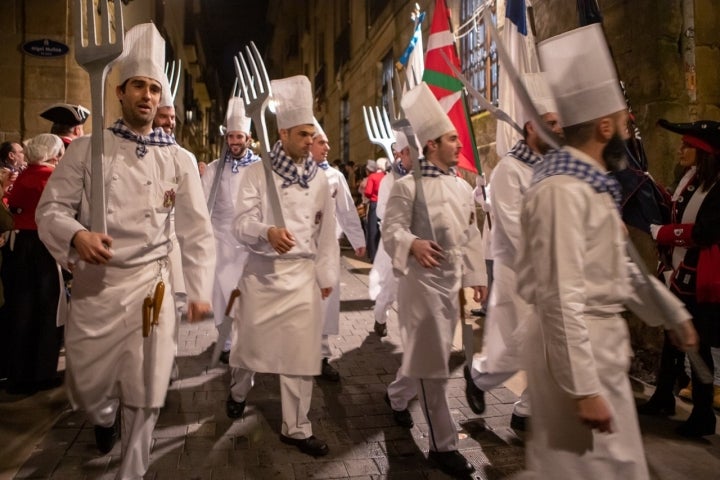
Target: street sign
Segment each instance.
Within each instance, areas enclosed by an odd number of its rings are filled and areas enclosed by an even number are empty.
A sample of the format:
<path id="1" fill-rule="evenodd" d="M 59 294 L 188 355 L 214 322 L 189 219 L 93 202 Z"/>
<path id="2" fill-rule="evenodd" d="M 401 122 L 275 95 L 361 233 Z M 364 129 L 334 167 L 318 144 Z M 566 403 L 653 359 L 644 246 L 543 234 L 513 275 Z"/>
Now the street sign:
<path id="1" fill-rule="evenodd" d="M 28 54 L 39 57 L 57 57 L 62 56 L 68 53 L 69 47 L 63 43 L 48 39 L 39 39 L 26 42 L 22 46 L 23 51 Z"/>

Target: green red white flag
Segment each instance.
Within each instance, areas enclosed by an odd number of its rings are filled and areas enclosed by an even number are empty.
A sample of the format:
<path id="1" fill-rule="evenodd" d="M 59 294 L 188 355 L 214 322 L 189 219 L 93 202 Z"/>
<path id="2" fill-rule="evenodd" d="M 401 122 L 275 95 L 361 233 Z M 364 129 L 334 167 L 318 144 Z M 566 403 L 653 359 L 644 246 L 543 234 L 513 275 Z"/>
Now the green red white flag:
<path id="1" fill-rule="evenodd" d="M 443 107 L 457 131 L 463 146 L 460 155 L 458 167 L 477 173 L 481 172 L 477 150 L 466 105 L 462 83 L 456 78 L 443 58 L 441 52 L 445 54 L 458 68 L 462 70 L 456 49 L 454 36 L 451 30 L 449 12 L 445 0 L 436 0 L 435 9 L 433 14 L 425 59 L 425 68 L 422 79 L 426 82 L 435 96 Z"/>

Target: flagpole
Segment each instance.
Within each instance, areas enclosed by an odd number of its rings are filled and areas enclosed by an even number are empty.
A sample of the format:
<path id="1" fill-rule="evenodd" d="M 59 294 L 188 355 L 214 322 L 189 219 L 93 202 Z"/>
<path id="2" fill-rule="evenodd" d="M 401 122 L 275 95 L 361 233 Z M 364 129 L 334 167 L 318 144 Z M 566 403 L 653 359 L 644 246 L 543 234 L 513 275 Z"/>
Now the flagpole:
<path id="1" fill-rule="evenodd" d="M 408 45 L 398 61 L 395 64 L 395 69 L 399 72 L 407 68 L 407 64 L 409 64 L 413 53 L 416 53 L 415 50 L 418 46 L 415 37 L 418 27 L 424 19 L 425 13 L 420 10 L 419 4 L 416 3 L 411 18 L 414 23 L 412 32 L 413 34 Z M 420 36 L 422 37 L 422 32 L 420 32 Z M 406 76 L 410 73 L 406 72 Z M 419 75 L 423 75 L 421 71 Z M 421 56 L 422 52 L 420 52 Z"/>

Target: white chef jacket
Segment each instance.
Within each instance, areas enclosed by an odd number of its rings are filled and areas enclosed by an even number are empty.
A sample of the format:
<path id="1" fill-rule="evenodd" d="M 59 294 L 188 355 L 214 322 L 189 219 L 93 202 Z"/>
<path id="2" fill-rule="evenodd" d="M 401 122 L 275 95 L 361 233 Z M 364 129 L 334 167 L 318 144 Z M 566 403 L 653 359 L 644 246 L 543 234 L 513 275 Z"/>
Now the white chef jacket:
<path id="1" fill-rule="evenodd" d="M 297 184 L 282 189 L 283 178 L 273 172 L 273 179 L 277 190 L 286 227 L 295 239 L 296 244 L 288 253 L 278 255 L 267 240 L 267 230 L 276 223 L 268 203 L 265 173 L 260 161 L 248 167 L 237 200 L 237 212 L 233 227 L 236 238 L 249 249 L 249 257 L 240 285 L 241 313 L 236 317 L 235 328 L 236 337 L 231 354 L 230 365 L 254 371 L 295 375 L 314 375 L 320 373 L 320 347 L 322 323 L 320 289 L 335 286 L 339 271 L 339 247 L 336 236 L 335 207 L 330 195 L 327 177 L 319 170 L 306 189 Z"/>
<path id="2" fill-rule="evenodd" d="M 364 235 L 358 214 L 347 182 L 343 174 L 338 170 L 331 167 L 323 170 L 327 177 L 329 186 L 330 196 L 334 199 L 335 205 L 335 213 L 337 222 L 336 231 L 336 235 L 339 240 L 342 237 L 343 233 L 347 236 L 348 240 L 354 249 L 366 247 Z"/>
<path id="3" fill-rule="evenodd" d="M 438 268 L 425 269 L 410 255 L 410 246 L 417 237 L 412 227 L 418 223 L 420 213 L 413 208 L 415 201 L 415 179 L 410 175 L 396 181 L 392 189 L 382 224 L 382 239 L 399 279 L 398 300 L 399 322 L 404 351 L 400 374 L 407 377 L 420 378 L 448 378 L 448 364 L 454 330 L 459 318 L 459 292 L 462 287 L 488 285 L 481 236 L 475 221 L 475 208 L 471 187 L 462 179 L 452 174 L 421 178 L 431 222 L 437 243 L 442 247 L 445 257 Z"/>
<path id="4" fill-rule="evenodd" d="M 531 166 L 511 156 L 505 156 L 498 163 L 493 171 L 490 201 L 493 213 L 489 244 L 492 250 L 493 268 L 493 284 L 490 295 L 484 331 L 482 354 L 478 360 L 479 370 L 484 373 L 514 372 L 521 369 L 521 361 L 522 344 L 526 331 L 525 324 L 531 312 L 527 304 L 516 293 L 515 259 L 520 238 L 520 215 L 523 195 L 531 183 L 533 170 Z"/>
<path id="5" fill-rule="evenodd" d="M 88 228 L 90 217 L 89 203 L 91 187 L 90 137 L 86 136 L 75 140 L 52 175 L 39 202 L 36 217 L 40 237 L 58 262 L 67 268 L 74 262 L 73 295 L 66 331 L 66 344 L 70 394 L 74 405 L 90 410 L 107 398 L 119 396 L 126 406 L 159 408 L 164 402 L 175 352 L 175 311 L 167 260 L 172 244 L 171 212 L 175 211 L 175 230 L 182 254 L 182 264 L 189 302 L 209 301 L 215 256 L 211 227 L 196 167 L 191 156 L 177 145 L 159 147 L 149 146 L 143 159 L 136 156 L 136 143 L 104 131 L 105 160 L 104 169 L 107 210 L 107 232 L 113 239 L 112 246 L 113 258 L 104 266 L 94 266 L 78 260 L 71 241 L 76 232 Z M 147 338 L 142 337 L 142 303 L 145 296 L 152 293 L 160 278 L 167 284 L 159 324 Z"/>
<path id="6" fill-rule="evenodd" d="M 344 232 L 354 249 L 362 248 L 366 246 L 364 233 L 346 180 L 343 174 L 337 169 L 331 167 L 323 170 L 328 179 L 329 193 L 335 204 L 336 226 L 336 235 L 339 240 Z M 340 303 L 340 273 L 338 270 L 338 279 L 330 296 L 323 301 L 323 335 L 337 335 L 339 331 Z"/>
<path id="7" fill-rule="evenodd" d="M 380 242 L 369 276 L 368 283 L 369 296 L 371 300 L 377 300 L 382 290 L 391 290 L 386 292 L 388 299 L 393 299 L 388 302 L 388 307 L 396 297 L 397 285 L 397 281 L 392 270 L 392 262 L 385 249 L 384 242 Z M 376 206 L 376 213 L 382 224 L 391 190 L 396 180 L 397 174 L 393 172 L 384 176 L 380 184 L 378 195 L 378 200 Z"/>
<path id="8" fill-rule="evenodd" d="M 627 324 L 620 314 L 627 307 L 644 319 L 664 319 L 666 325 L 671 326 L 691 317 L 678 301 L 667 289 L 658 289 L 666 308 L 659 308 L 648 289 L 648 280 L 629 262 L 626 252 L 626 232 L 614 201 L 609 194 L 596 192 L 588 183 L 567 175 L 556 175 L 543 180 L 527 190 L 521 214 L 522 227 L 516 265 L 519 293 L 537 312 L 530 320 L 526 356 L 530 400 L 533 406 L 532 427 L 533 434 L 527 448 L 527 466 L 541 478 L 567 479 L 574 478 L 649 478 L 632 393 L 627 375 L 631 353 Z M 608 401 L 614 417 L 612 434 L 598 433 L 579 422 L 574 399 L 599 393 Z M 579 150 L 566 147 L 574 157 L 587 162 L 594 161 Z"/>
<path id="9" fill-rule="evenodd" d="M 213 289 L 213 309 L 215 316 L 215 325 L 222 323 L 232 290 L 236 288 L 247 258 L 247 250 L 235 237 L 233 231 L 233 222 L 236 214 L 235 207 L 238 194 L 245 173 L 249 165 L 243 167 L 239 167 L 237 172 L 233 172 L 231 162 L 225 162 L 211 215 L 211 220 L 216 244 L 217 258 Z M 211 192 L 218 166 L 222 165 L 221 160 L 216 159 L 208 165 L 202 180 L 203 191 L 207 202 Z"/>

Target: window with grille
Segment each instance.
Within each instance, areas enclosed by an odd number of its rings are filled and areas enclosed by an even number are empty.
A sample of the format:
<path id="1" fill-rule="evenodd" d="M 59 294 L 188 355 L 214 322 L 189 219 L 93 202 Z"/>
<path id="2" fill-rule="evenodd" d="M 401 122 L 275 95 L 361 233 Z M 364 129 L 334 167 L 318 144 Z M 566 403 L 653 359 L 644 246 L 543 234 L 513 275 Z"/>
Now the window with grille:
<path id="1" fill-rule="evenodd" d="M 340 109 L 341 126 L 340 131 L 341 154 L 342 160 L 345 163 L 351 160 L 350 157 L 350 105 L 349 98 L 346 94 L 341 100 Z"/>
<path id="2" fill-rule="evenodd" d="M 460 39 L 460 51 L 464 74 L 477 90 L 487 98 L 496 105 L 499 93 L 498 86 L 498 57 L 496 47 L 490 36 L 490 31 L 486 28 L 484 16 L 478 15 L 475 19 L 473 28 Z M 462 0 L 460 25 L 464 24 L 473 18 L 480 7 L 484 4 L 486 0 Z M 476 101 L 469 96 L 471 114 L 477 113 L 483 110 Z M 495 6 L 492 6 L 492 21 L 496 22 Z"/>
<path id="3" fill-rule="evenodd" d="M 392 86 L 391 84 L 394 72 L 394 59 L 391 49 L 385 56 L 382 61 L 382 77 L 381 94 L 382 96 L 381 101 L 381 105 L 387 109 L 390 101 L 393 101 L 390 97 L 390 93 Z"/>

